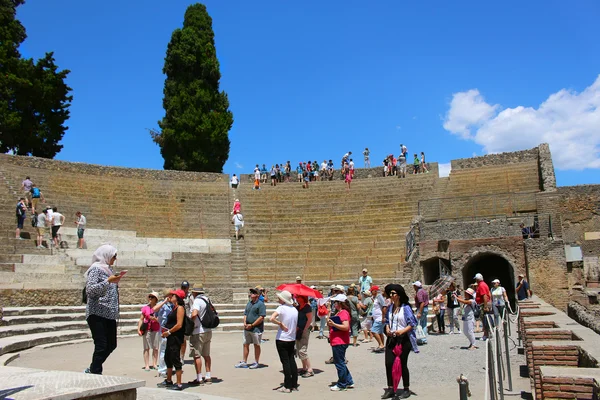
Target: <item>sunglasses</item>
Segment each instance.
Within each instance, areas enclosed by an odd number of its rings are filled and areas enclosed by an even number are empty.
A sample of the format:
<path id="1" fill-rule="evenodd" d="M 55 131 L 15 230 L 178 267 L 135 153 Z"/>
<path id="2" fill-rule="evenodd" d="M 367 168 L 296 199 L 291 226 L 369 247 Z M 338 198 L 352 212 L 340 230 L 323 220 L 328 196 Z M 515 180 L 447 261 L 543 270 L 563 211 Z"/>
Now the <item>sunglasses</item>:
<path id="1" fill-rule="evenodd" d="M 391 293 L 390 291 L 390 296 L 395 295 L 397 295 L 397 293 L 392 291 Z"/>

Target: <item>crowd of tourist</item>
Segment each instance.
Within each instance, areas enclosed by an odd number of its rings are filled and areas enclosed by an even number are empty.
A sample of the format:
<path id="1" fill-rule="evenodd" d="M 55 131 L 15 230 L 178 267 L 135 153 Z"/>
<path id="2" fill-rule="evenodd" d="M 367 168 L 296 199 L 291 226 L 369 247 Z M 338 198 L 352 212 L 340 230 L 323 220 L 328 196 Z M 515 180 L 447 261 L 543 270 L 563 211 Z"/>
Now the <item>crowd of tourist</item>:
<path id="1" fill-rule="evenodd" d="M 296 285 L 287 285 L 290 289 L 277 292 L 278 308 L 267 318 L 268 291 L 260 286 L 248 289 L 249 300 L 241 317 L 243 332 L 242 358 L 234 368 L 258 369 L 264 366 L 260 362 L 265 322 L 277 325 L 275 345 L 283 370 L 284 382 L 277 390 L 286 394 L 298 390 L 298 378 L 312 378 L 314 374 L 309 354 L 309 340 L 312 332 L 318 333 L 317 339 L 328 339 L 333 356 L 324 363 L 335 365 L 338 379 L 328 388 L 332 391 L 342 391 L 354 388 L 355 382 L 349 369 L 346 354 L 348 347 L 359 347 L 358 336 L 363 333 L 362 343 L 377 342 L 370 351 L 384 354 L 382 363 L 386 371 L 386 387 L 381 399 L 403 399 L 411 397 L 409 360 L 410 353 L 419 353 L 419 347 L 428 343 L 428 316 L 430 304 L 429 293 L 418 280 L 414 282 L 414 309 L 404 287 L 395 283 L 387 284 L 382 291 L 364 269 L 357 282 L 349 285 L 331 285 L 327 294 L 313 286 L 303 286 L 301 276 L 296 277 Z M 164 289 L 162 293 L 152 292 L 147 295 L 148 304 L 142 307 L 138 323 L 138 333 L 143 339 L 144 371 L 154 370 L 165 379 L 156 386 L 182 391 L 182 367 L 188 341 L 196 372 L 188 387 L 212 384 L 211 341 L 215 310 L 203 287 L 191 288 L 189 282 L 183 281 L 179 289 Z M 116 347 L 116 321 L 118 317 L 118 283 L 127 274 L 126 270 L 115 273 L 113 266 L 117 259 L 117 248 L 104 244 L 94 252 L 92 264 L 86 273 L 84 296 L 86 303 L 86 317 L 95 345 L 90 365 L 84 372 L 101 374 L 103 363 Z M 444 334 L 447 323 L 445 316 L 447 310 L 450 333 L 461 333 L 457 318 L 463 320 L 462 331 L 469 342 L 468 350 L 476 350 L 475 328 L 477 319 L 483 322 L 485 340 L 494 324 L 498 324 L 509 304 L 505 290 L 495 278 L 491 290 L 479 272 L 474 277 L 475 282 L 462 293 L 453 281 L 432 299 L 432 309 L 436 314 L 438 333 Z M 528 282 L 520 274 L 515 288 L 518 301 L 531 297 Z M 294 288 L 309 291 L 297 295 Z M 251 345 L 253 349 L 253 362 L 249 362 Z M 301 368 L 297 366 L 296 357 L 301 360 Z M 403 387 L 399 390 L 400 372 Z"/>
<path id="2" fill-rule="evenodd" d="M 46 200 L 38 186 L 32 182 L 28 175 L 25 180 L 23 180 L 21 188 L 23 195 L 16 204 L 16 218 L 17 226 L 15 234 L 15 238 L 19 240 L 26 240 L 22 237 L 21 232 L 24 228 L 27 218 L 27 213 L 31 212 L 31 225 L 36 231 L 36 247 L 41 249 L 49 247 L 58 247 L 61 245 L 66 246 L 61 237 L 60 229 L 65 223 L 66 217 L 59 212 L 56 206 L 52 207 L 46 204 Z M 85 243 L 84 240 L 84 231 L 87 223 L 86 218 L 79 210 L 75 215 L 77 219 L 74 223 L 76 225 L 78 238 L 77 248 L 83 248 Z M 50 240 L 47 240 L 48 233 L 50 233 Z"/>
<path id="3" fill-rule="evenodd" d="M 336 168 L 332 159 L 325 159 L 320 163 L 316 160 L 301 161 L 294 167 L 290 161 L 273 164 L 269 167 L 265 164 L 256 164 L 253 173 L 253 188 L 259 190 L 262 184 L 269 184 L 274 187 L 279 183 L 296 181 L 302 184 L 304 188 L 308 188 L 311 181 L 332 180 L 336 172 Z M 413 162 L 410 164 L 408 151 L 406 145 L 400 144 L 400 153 L 397 157 L 391 153 L 383 159 L 383 176 L 393 176 L 406 177 L 407 174 L 428 173 L 429 169 L 425 159 L 425 153 L 421 152 L 420 157 L 415 152 Z M 355 174 L 355 163 L 352 157 L 352 151 L 348 151 L 342 157 L 339 166 L 340 178 L 344 180 L 348 189 Z M 371 168 L 370 151 L 368 147 L 362 152 L 364 159 L 363 168 Z M 239 177 L 234 173 L 230 182 L 231 187 L 236 189 L 240 183 Z"/>

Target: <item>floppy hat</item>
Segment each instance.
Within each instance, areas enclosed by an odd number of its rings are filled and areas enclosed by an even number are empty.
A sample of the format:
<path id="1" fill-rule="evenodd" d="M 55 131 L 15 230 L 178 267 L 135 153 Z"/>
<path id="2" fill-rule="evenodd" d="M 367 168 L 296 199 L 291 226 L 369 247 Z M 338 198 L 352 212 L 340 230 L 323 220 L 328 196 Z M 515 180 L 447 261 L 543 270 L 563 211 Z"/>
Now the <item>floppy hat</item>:
<path id="1" fill-rule="evenodd" d="M 337 290 L 344 292 L 345 292 L 345 289 L 343 285 L 335 285 L 334 289 Z"/>
<path id="2" fill-rule="evenodd" d="M 368 270 L 366 268 L 361 271 L 363 272 L 368 272 Z"/>
<path id="3" fill-rule="evenodd" d="M 201 294 L 205 293 L 205 291 L 203 287 L 199 287 L 191 289 L 192 294 L 193 293 L 197 293 Z"/>
<path id="4" fill-rule="evenodd" d="M 346 295 L 342 294 L 337 294 L 337 295 L 330 298 L 331 301 L 336 301 L 345 302 L 347 299 Z"/>
<path id="5" fill-rule="evenodd" d="M 303 279 L 299 276 L 296 276 L 295 280 L 301 280 Z"/>
<path id="6" fill-rule="evenodd" d="M 367 296 L 371 296 L 371 291 L 367 290 L 362 293 Z"/>
<path id="7" fill-rule="evenodd" d="M 148 297 L 151 296 L 155 297 L 158 301 L 159 297 L 159 294 L 157 292 L 153 291 L 153 292 L 148 293 Z"/>
<path id="8" fill-rule="evenodd" d="M 476 293 L 475 292 L 472 288 L 469 288 L 465 290 L 465 292 L 472 296 Z"/>
<path id="9" fill-rule="evenodd" d="M 282 301 L 288 305 L 293 305 L 293 301 L 291 293 L 288 291 L 284 290 L 284 291 L 277 293 L 277 297 L 282 300 Z"/>

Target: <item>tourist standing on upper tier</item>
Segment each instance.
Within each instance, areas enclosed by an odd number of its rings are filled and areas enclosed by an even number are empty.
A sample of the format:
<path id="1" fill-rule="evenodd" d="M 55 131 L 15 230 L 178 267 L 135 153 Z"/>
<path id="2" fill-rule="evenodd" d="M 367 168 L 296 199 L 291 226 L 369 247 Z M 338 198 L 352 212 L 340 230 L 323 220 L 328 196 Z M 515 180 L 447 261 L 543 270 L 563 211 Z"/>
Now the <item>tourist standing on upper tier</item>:
<path id="1" fill-rule="evenodd" d="M 385 287 L 385 291 L 391 302 L 390 306 L 387 313 L 387 323 L 385 327 L 386 340 L 385 361 L 387 383 L 387 387 L 381 397 L 383 399 L 395 398 L 396 399 L 405 399 L 411 396 L 410 385 L 410 373 L 407 365 L 408 357 L 411 351 L 419 353 L 415 331 L 414 330 L 418 324 L 417 320 L 414 315 L 407 295 L 403 287 L 397 284 L 390 284 Z M 403 391 L 399 391 L 394 388 L 393 381 L 393 365 L 397 356 L 400 360 L 403 387 Z"/>
<path id="2" fill-rule="evenodd" d="M 234 368 L 246 368 L 255 369 L 259 367 L 261 351 L 261 341 L 264 328 L 264 320 L 266 316 L 266 307 L 264 302 L 259 301 L 259 291 L 254 288 L 250 288 L 249 293 L 250 299 L 246 306 L 244 313 L 243 322 L 244 329 L 243 334 L 243 360 L 236 364 Z M 247 363 L 249 352 L 250 344 L 254 345 L 254 352 L 255 362 L 249 366 Z"/>
<path id="3" fill-rule="evenodd" d="M 142 337 L 143 343 L 143 355 L 145 366 L 144 371 L 157 370 L 158 368 L 160 343 L 161 343 L 161 337 L 160 324 L 157 317 L 156 318 L 154 309 L 158 302 L 158 293 L 154 292 L 148 293 L 148 304 L 142 307 L 140 319 L 138 321 L 138 335 Z M 151 368 L 150 363 L 150 350 L 152 350 L 152 357 L 153 363 Z"/>
<path id="4" fill-rule="evenodd" d="M 465 289 L 465 297 L 464 299 L 458 295 L 454 295 L 454 298 L 459 302 L 466 305 L 463 309 L 463 332 L 468 339 L 470 344 L 468 348 L 470 350 L 474 350 L 478 348 L 475 345 L 476 341 L 474 331 L 475 320 L 474 313 L 476 305 L 476 302 L 474 298 L 476 292 L 471 288 Z"/>
<path id="5" fill-rule="evenodd" d="M 83 372 L 102 375 L 103 369 L 103 364 L 108 357 L 117 347 L 117 320 L 119 316 L 119 301 L 118 284 L 127 271 L 122 271 L 116 275 L 111 268 L 117 260 L 117 249 L 110 245 L 102 245 L 93 253 L 91 266 L 84 275 L 86 282 L 85 292 L 87 296 L 86 313 L 86 320 L 90 328 L 94 344 L 94 350 L 90 366 Z"/>
<path id="6" fill-rule="evenodd" d="M 421 152 L 421 164 L 420 162 L 421 168 L 421 172 L 424 173 L 428 173 L 429 171 L 426 165 L 425 156 L 424 152 Z"/>
<path id="7" fill-rule="evenodd" d="M 17 222 L 16 235 L 16 239 L 18 239 L 23 240 L 20 235 L 21 231 L 24 227 L 24 222 L 26 218 L 26 213 L 27 207 L 25 204 L 25 198 L 21 197 L 19 201 L 16 206 L 16 216 Z"/>
<path id="8" fill-rule="evenodd" d="M 85 244 L 84 237 L 84 232 L 86 228 L 86 217 L 79 211 L 77 211 L 75 215 L 76 215 L 77 219 L 75 222 L 77 228 L 78 244 L 78 249 L 83 249 Z"/>
<path id="9" fill-rule="evenodd" d="M 364 167 L 366 168 L 370 168 L 370 152 L 367 146 L 363 152 L 364 160 Z"/>
<path id="10" fill-rule="evenodd" d="M 517 299 L 520 301 L 525 300 L 531 297 L 531 292 L 529 286 L 529 285 L 523 274 L 519 274 L 518 277 L 518 282 L 516 285 Z"/>
<path id="11" fill-rule="evenodd" d="M 417 154 L 416 153 L 414 154 L 413 165 L 414 170 L 413 173 L 415 174 L 419 173 L 420 160 L 419 159 Z"/>
<path id="12" fill-rule="evenodd" d="M 420 281 L 416 281 L 412 284 L 415 291 L 415 297 L 416 317 L 422 329 L 423 329 L 424 337 L 421 341 L 421 344 L 427 344 L 427 321 L 429 301 L 429 297 L 428 292 L 424 290 Z"/>
<path id="13" fill-rule="evenodd" d="M 407 164 L 406 161 L 406 157 L 403 152 L 398 156 L 397 162 L 399 165 L 399 176 L 403 178 L 407 177 L 406 176 L 406 168 Z"/>
<path id="14" fill-rule="evenodd" d="M 190 355 L 194 361 L 196 376 L 194 380 L 187 382 L 191 386 L 196 386 L 212 383 L 211 370 L 211 366 L 212 362 L 210 354 L 210 349 L 212 337 L 212 329 L 202 325 L 202 320 L 205 316 L 211 300 L 205 294 L 205 290 L 201 287 L 199 288 L 193 288 L 191 291 L 194 297 L 191 318 L 194 322 L 194 329 L 190 341 Z M 204 359 L 206 374 L 204 379 L 202 375 L 202 359 Z"/>
<path id="15" fill-rule="evenodd" d="M 337 372 L 338 378 L 337 383 L 330 387 L 330 391 L 341 391 L 354 387 L 354 382 L 351 374 L 347 367 L 346 360 L 346 351 L 350 342 L 350 307 L 348 303 L 346 295 L 342 294 L 338 294 L 331 298 L 332 308 L 335 314 L 326 320 L 330 330 L 329 335 L 330 344 L 332 348 L 333 359 Z"/>
<path id="16" fill-rule="evenodd" d="M 235 173 L 233 175 L 230 182 L 233 189 L 237 189 L 237 188 L 239 184 L 239 180 Z"/>
<path id="17" fill-rule="evenodd" d="M 33 184 L 33 182 L 31 181 L 29 176 L 27 176 L 25 180 L 22 181 L 22 187 L 21 189 L 26 200 L 26 207 L 32 208 L 31 194 L 32 196 L 31 191 Z"/>
<path id="18" fill-rule="evenodd" d="M 475 300 L 482 310 L 481 314 L 481 318 L 483 322 L 484 331 L 484 335 L 481 340 L 486 340 L 489 335 L 490 325 L 488 320 L 487 315 L 493 315 L 493 311 L 491 305 L 491 293 L 487 284 L 484 280 L 482 274 L 477 273 L 474 278 L 477 282 L 477 287 Z"/>
<path id="19" fill-rule="evenodd" d="M 284 383 L 277 390 L 284 393 L 290 393 L 298 387 L 298 372 L 295 358 L 295 346 L 297 333 L 298 311 L 293 305 L 294 303 L 291 293 L 285 290 L 276 294 L 280 304 L 270 317 L 270 322 L 276 324 L 279 328 L 276 335 L 276 347 L 282 366 L 284 377 Z"/>
<path id="20" fill-rule="evenodd" d="M 162 337 L 167 338 L 167 342 L 165 354 L 166 373 L 167 375 L 164 381 L 156 386 L 179 391 L 183 390 L 182 383 L 182 369 L 183 359 L 180 352 L 185 340 L 183 326 L 186 312 L 184 304 L 184 300 L 186 293 L 182 290 L 175 290 L 170 292 L 170 300 L 173 305 L 173 309 L 167 318 L 165 328 L 168 328 L 162 333 Z M 173 368 L 175 369 L 176 377 L 176 384 L 172 381 Z"/>
<path id="21" fill-rule="evenodd" d="M 53 207 L 53 211 L 51 223 L 52 235 L 52 239 L 54 243 L 55 247 L 58 247 L 61 240 L 60 229 L 64 223 L 65 219 L 63 215 L 59 213 L 57 207 Z"/>

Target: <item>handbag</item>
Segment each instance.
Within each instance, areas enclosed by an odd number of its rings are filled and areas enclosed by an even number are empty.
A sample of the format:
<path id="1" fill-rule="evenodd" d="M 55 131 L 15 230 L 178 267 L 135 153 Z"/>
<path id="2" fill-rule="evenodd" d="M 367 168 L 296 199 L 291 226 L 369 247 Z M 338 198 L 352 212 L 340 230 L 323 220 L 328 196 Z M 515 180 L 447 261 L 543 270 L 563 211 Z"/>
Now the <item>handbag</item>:
<path id="1" fill-rule="evenodd" d="M 416 335 L 417 341 L 425 340 L 426 338 L 423 328 L 419 325 L 417 325 L 416 330 Z"/>
<path id="2" fill-rule="evenodd" d="M 142 333 L 142 335 L 145 335 L 147 333 L 149 324 L 147 323 L 149 322 L 142 322 L 140 329 L 140 330 Z"/>

